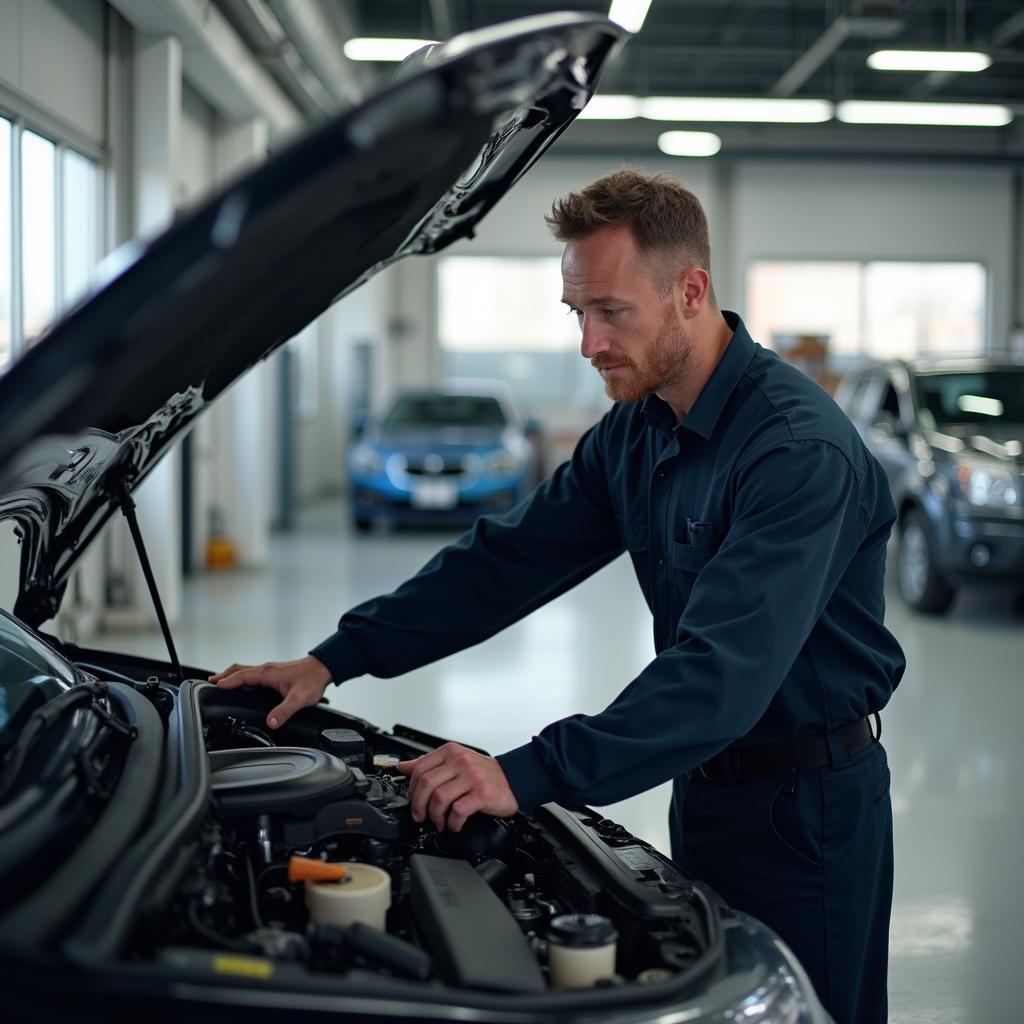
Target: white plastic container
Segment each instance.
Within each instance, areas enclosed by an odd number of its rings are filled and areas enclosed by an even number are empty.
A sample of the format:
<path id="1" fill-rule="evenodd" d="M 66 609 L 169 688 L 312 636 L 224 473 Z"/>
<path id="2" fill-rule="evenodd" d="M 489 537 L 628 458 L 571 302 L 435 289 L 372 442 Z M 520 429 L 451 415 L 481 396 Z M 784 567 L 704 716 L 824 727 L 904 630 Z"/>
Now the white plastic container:
<path id="1" fill-rule="evenodd" d="M 348 871 L 347 879 L 335 882 L 305 882 L 306 905 L 311 919 L 316 924 L 347 925 L 360 922 L 384 932 L 386 915 L 391 902 L 391 878 L 387 872 L 374 866 L 356 862 L 345 862 L 342 866 Z"/>
<path id="2" fill-rule="evenodd" d="M 552 986 L 561 989 L 592 987 L 599 979 L 612 977 L 615 973 L 617 933 L 611 921 L 605 917 L 593 914 L 565 914 L 552 919 L 548 932 L 548 967 Z"/>

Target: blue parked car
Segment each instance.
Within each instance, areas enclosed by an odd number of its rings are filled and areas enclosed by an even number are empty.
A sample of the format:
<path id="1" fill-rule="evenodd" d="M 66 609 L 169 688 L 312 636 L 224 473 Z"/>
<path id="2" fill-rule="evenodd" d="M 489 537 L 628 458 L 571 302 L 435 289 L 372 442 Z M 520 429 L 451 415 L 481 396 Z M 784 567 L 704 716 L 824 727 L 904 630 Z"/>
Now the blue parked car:
<path id="1" fill-rule="evenodd" d="M 459 384 L 400 393 L 382 419 L 369 422 L 349 455 L 349 475 L 353 526 L 360 531 L 369 530 L 377 519 L 396 522 L 469 524 L 482 513 L 504 511 L 519 502 L 538 483 L 540 466 L 538 452 L 532 440 L 539 433 L 535 423 L 523 419 L 506 389 L 498 382 L 484 386 Z"/>

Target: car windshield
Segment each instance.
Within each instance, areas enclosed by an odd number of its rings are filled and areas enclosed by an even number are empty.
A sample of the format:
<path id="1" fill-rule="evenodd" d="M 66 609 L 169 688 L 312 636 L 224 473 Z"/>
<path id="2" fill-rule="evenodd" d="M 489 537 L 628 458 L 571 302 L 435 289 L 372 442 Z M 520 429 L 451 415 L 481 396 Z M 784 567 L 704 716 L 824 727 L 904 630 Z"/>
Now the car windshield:
<path id="1" fill-rule="evenodd" d="M 1013 369 L 973 372 L 922 374 L 917 377 L 917 387 L 920 400 L 920 416 L 924 425 L 931 428 L 953 424 L 1024 424 L 1024 367 L 1018 370 Z"/>
<path id="2" fill-rule="evenodd" d="M 33 696 L 47 698 L 53 695 L 53 676 L 71 686 L 75 681 L 72 667 L 7 616 L 0 613 L 0 736 L 4 733 L 8 725 Z"/>
<path id="3" fill-rule="evenodd" d="M 405 396 L 398 399 L 385 419 L 383 425 L 386 430 L 447 427 L 468 428 L 503 428 L 506 424 L 506 418 L 499 400 L 491 396 L 449 395 L 429 395 Z"/>

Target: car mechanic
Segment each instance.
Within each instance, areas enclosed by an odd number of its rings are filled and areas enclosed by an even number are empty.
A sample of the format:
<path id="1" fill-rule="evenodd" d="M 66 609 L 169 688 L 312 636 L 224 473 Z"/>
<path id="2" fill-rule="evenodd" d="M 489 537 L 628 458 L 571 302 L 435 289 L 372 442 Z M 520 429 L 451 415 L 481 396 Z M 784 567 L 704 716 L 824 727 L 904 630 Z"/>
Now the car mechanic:
<path id="1" fill-rule="evenodd" d="M 210 679 L 222 687 L 269 686 L 283 698 L 267 717 L 272 730 L 322 697 L 327 685 L 365 674 L 390 678 L 482 641 L 574 586 L 627 550 L 653 616 L 656 656 L 601 714 L 574 715 L 548 725 L 528 743 L 492 759 L 453 743 L 404 764 L 415 819 L 458 831 L 475 811 L 504 816 L 548 802 L 608 805 L 673 778 L 672 857 L 731 904 L 772 926 L 796 953 L 837 1024 L 884 1022 L 893 858 L 888 766 L 873 725 L 906 666 L 900 646 L 883 625 L 885 553 L 895 511 L 884 473 L 834 402 L 818 385 L 753 342 L 738 314 L 719 309 L 711 282 L 708 221 L 698 200 L 673 177 L 622 169 L 556 202 L 546 221 L 563 246 L 563 298 L 582 328 L 581 354 L 598 370 L 615 405 L 580 440 L 571 458 L 510 513 L 484 517 L 393 593 L 361 604 L 341 617 L 337 632 L 299 660 L 254 666 L 235 664 Z"/>

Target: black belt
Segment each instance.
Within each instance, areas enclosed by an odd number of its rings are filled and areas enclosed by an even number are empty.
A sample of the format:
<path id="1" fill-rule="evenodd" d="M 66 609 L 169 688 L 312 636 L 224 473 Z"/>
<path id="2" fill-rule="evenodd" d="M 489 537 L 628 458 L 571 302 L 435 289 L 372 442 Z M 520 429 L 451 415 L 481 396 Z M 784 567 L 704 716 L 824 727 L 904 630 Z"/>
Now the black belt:
<path id="1" fill-rule="evenodd" d="M 690 772 L 690 778 L 716 783 L 736 784 L 785 776 L 791 773 L 829 765 L 835 766 L 850 758 L 881 738 L 881 722 L 877 712 L 872 715 L 841 727 L 826 735 L 815 735 L 789 742 L 742 748 L 727 748 L 713 758 L 699 765 Z M 877 732 L 872 730 L 870 721 L 873 716 L 877 723 Z"/>

